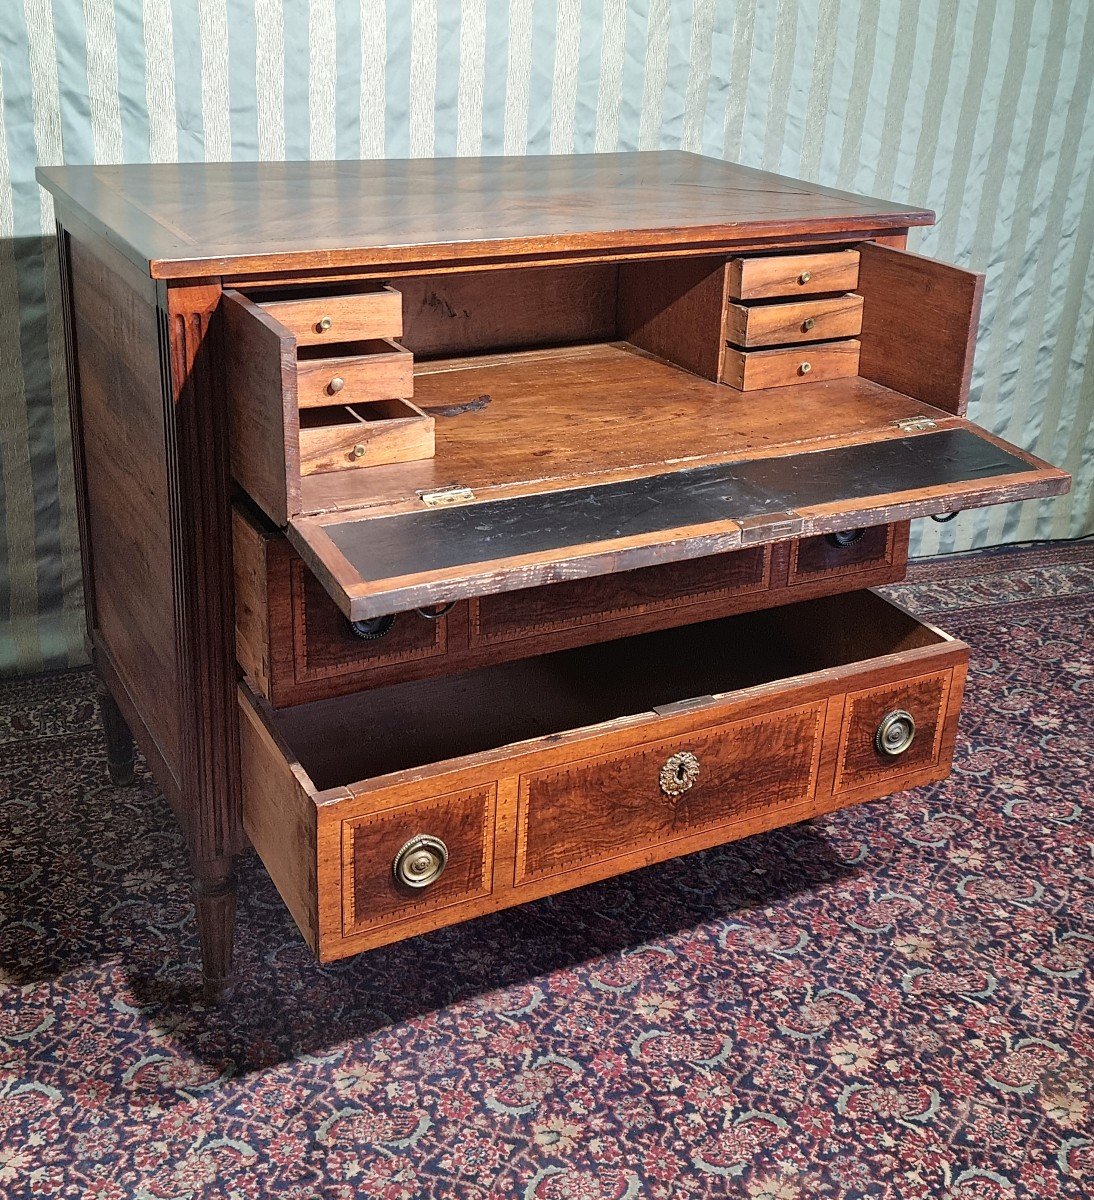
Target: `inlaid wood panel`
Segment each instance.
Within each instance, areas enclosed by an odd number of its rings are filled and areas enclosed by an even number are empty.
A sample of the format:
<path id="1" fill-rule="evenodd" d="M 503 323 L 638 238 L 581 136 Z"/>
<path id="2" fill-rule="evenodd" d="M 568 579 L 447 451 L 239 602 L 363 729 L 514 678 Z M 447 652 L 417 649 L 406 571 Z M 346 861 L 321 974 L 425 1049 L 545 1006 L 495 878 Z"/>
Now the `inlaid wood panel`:
<path id="1" fill-rule="evenodd" d="M 488 786 L 349 820 L 342 824 L 343 868 L 343 927 L 346 935 L 419 916 L 489 895 L 492 883 L 494 822 L 496 787 Z M 440 879 L 419 891 L 402 885 L 395 878 L 393 865 L 400 848 L 410 839 L 424 833 L 443 840 L 449 855 Z"/>
<path id="2" fill-rule="evenodd" d="M 471 645 L 487 645 L 580 626 L 613 621 L 644 613 L 665 612 L 700 604 L 708 605 L 735 596 L 764 591 L 770 584 L 771 548 L 761 546 L 731 553 L 558 584 L 481 597 L 471 602 Z"/>
<path id="3" fill-rule="evenodd" d="M 449 647 L 449 614 L 428 620 L 414 612 L 398 614 L 389 632 L 377 640 L 365 640 L 354 634 L 348 621 L 334 605 L 319 582 L 297 557 L 291 563 L 291 584 L 293 617 L 292 640 L 296 679 L 308 682 L 367 672 L 380 668 L 445 655 Z"/>
<path id="4" fill-rule="evenodd" d="M 836 793 L 888 779 L 896 788 L 900 777 L 938 763 L 944 731 L 951 672 L 947 671 L 918 678 L 892 686 L 850 693 L 846 701 L 834 788 Z M 909 712 L 915 721 L 915 735 L 911 746 L 899 756 L 891 756 L 878 750 L 874 739 L 880 724 L 886 714 L 896 710 Z"/>
<path id="5" fill-rule="evenodd" d="M 726 724 L 669 740 L 653 742 L 521 777 L 516 876 L 517 885 L 622 855 L 638 847 L 660 845 L 703 830 L 740 821 L 771 807 L 790 809 L 810 802 L 815 787 L 825 704 L 819 703 Z M 686 751 L 699 760 L 699 774 L 693 786 L 677 798 L 665 795 L 658 780 L 668 757 Z"/>
<path id="6" fill-rule="evenodd" d="M 861 537 L 847 545 L 839 545 L 834 535 L 823 535 L 799 539 L 790 544 L 789 582 L 792 586 L 813 580 L 847 574 L 861 575 L 866 568 L 888 565 L 907 557 L 908 522 L 864 528 Z"/>

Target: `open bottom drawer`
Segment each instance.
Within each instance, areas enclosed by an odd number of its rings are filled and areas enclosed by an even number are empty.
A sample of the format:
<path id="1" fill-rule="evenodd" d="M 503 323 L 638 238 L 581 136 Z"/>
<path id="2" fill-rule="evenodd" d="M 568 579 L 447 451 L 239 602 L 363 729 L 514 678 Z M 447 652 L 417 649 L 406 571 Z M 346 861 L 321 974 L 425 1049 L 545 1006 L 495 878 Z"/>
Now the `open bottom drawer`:
<path id="1" fill-rule="evenodd" d="M 242 685 L 240 692 L 244 817 L 247 831 L 308 942 L 324 961 L 947 775 L 967 665 L 967 647 L 870 592 L 857 592 L 561 652 L 450 676 L 400 684 L 276 712 Z"/>

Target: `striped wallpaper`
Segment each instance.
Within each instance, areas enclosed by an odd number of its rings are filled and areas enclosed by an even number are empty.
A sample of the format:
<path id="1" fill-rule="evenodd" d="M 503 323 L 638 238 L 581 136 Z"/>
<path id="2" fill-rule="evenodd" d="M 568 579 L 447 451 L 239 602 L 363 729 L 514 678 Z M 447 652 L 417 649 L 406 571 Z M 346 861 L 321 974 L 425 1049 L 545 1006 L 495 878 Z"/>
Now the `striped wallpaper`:
<path id="1" fill-rule="evenodd" d="M 939 225 L 913 234 L 911 247 L 988 273 L 970 413 L 989 428 L 1076 472 L 1076 487 L 1065 499 L 966 513 L 947 526 L 920 522 L 914 547 L 924 553 L 1094 532 L 1094 360 L 1089 353 L 1094 322 L 1094 119 L 1094 0 L 479 0 L 0 0 L 0 672 L 25 671 L 83 660 L 79 571 L 50 204 L 32 180 L 36 163 L 508 154 L 679 147 L 937 210 Z"/>

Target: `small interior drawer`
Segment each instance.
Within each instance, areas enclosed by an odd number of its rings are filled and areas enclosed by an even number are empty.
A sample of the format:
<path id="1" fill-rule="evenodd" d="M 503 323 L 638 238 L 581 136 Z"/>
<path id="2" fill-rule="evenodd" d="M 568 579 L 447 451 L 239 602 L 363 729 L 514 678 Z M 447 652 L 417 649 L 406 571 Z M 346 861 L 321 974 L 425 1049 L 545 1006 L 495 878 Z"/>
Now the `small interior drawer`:
<path id="1" fill-rule="evenodd" d="M 294 335 L 298 346 L 354 342 L 366 339 L 400 338 L 403 332 L 402 298 L 399 292 L 388 286 L 363 284 L 351 292 L 317 293 L 299 289 L 293 291 L 266 293 L 261 302 L 262 309 Z"/>
<path id="2" fill-rule="evenodd" d="M 781 387 L 854 376 L 858 373 L 860 344 L 855 338 L 838 341 L 774 349 L 741 350 L 734 346 L 726 346 L 722 381 L 742 391 Z"/>
<path id="3" fill-rule="evenodd" d="M 431 457 L 434 451 L 434 420 L 409 401 L 400 399 L 375 400 L 301 410 L 299 422 L 299 464 L 302 477 L 355 465 L 379 465 L 410 461 Z"/>
<path id="4" fill-rule="evenodd" d="M 296 374 L 298 406 L 302 409 L 338 404 L 349 405 L 369 401 L 382 401 L 394 398 L 405 399 L 413 396 L 413 354 L 390 339 L 364 339 L 334 346 L 303 346 L 299 348 Z"/>
<path id="5" fill-rule="evenodd" d="M 821 253 L 762 256 L 730 259 L 727 268 L 727 293 L 731 300 L 756 300 L 797 295 L 812 295 L 852 291 L 857 287 L 859 270 L 859 253 L 856 249 Z"/>
<path id="6" fill-rule="evenodd" d="M 870 592 L 855 592 L 369 691 L 276 711 L 241 684 L 241 760 L 245 828 L 310 944 L 324 961 L 636 867 L 944 776 L 949 769 L 968 648 Z"/>
<path id="7" fill-rule="evenodd" d="M 857 336 L 861 332 L 863 297 L 848 293 L 840 296 L 756 304 L 731 303 L 727 305 L 725 335 L 727 342 L 743 348 L 769 347 Z"/>
<path id="8" fill-rule="evenodd" d="M 903 568 L 907 558 L 909 522 L 867 527 L 853 527 L 828 534 L 794 540 L 790 547 L 788 583 L 791 588 L 849 576 L 856 580 L 861 579 L 869 572 L 880 569 L 888 576 L 888 569 L 898 565 Z M 870 579 L 871 586 L 884 580 Z"/>

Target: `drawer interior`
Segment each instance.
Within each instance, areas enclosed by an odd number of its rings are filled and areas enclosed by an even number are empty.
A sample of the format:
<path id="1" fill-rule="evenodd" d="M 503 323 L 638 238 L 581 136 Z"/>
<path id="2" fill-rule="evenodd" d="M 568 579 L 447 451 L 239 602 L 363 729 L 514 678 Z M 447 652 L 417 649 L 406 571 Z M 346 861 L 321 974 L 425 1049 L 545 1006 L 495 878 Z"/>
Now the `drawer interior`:
<path id="1" fill-rule="evenodd" d="M 588 726 L 644 714 L 681 703 L 843 667 L 910 650 L 946 643 L 950 639 L 874 594 L 866 591 L 820 599 L 479 669 L 455 675 L 393 685 L 267 713 L 267 719 L 319 790 Z"/>

